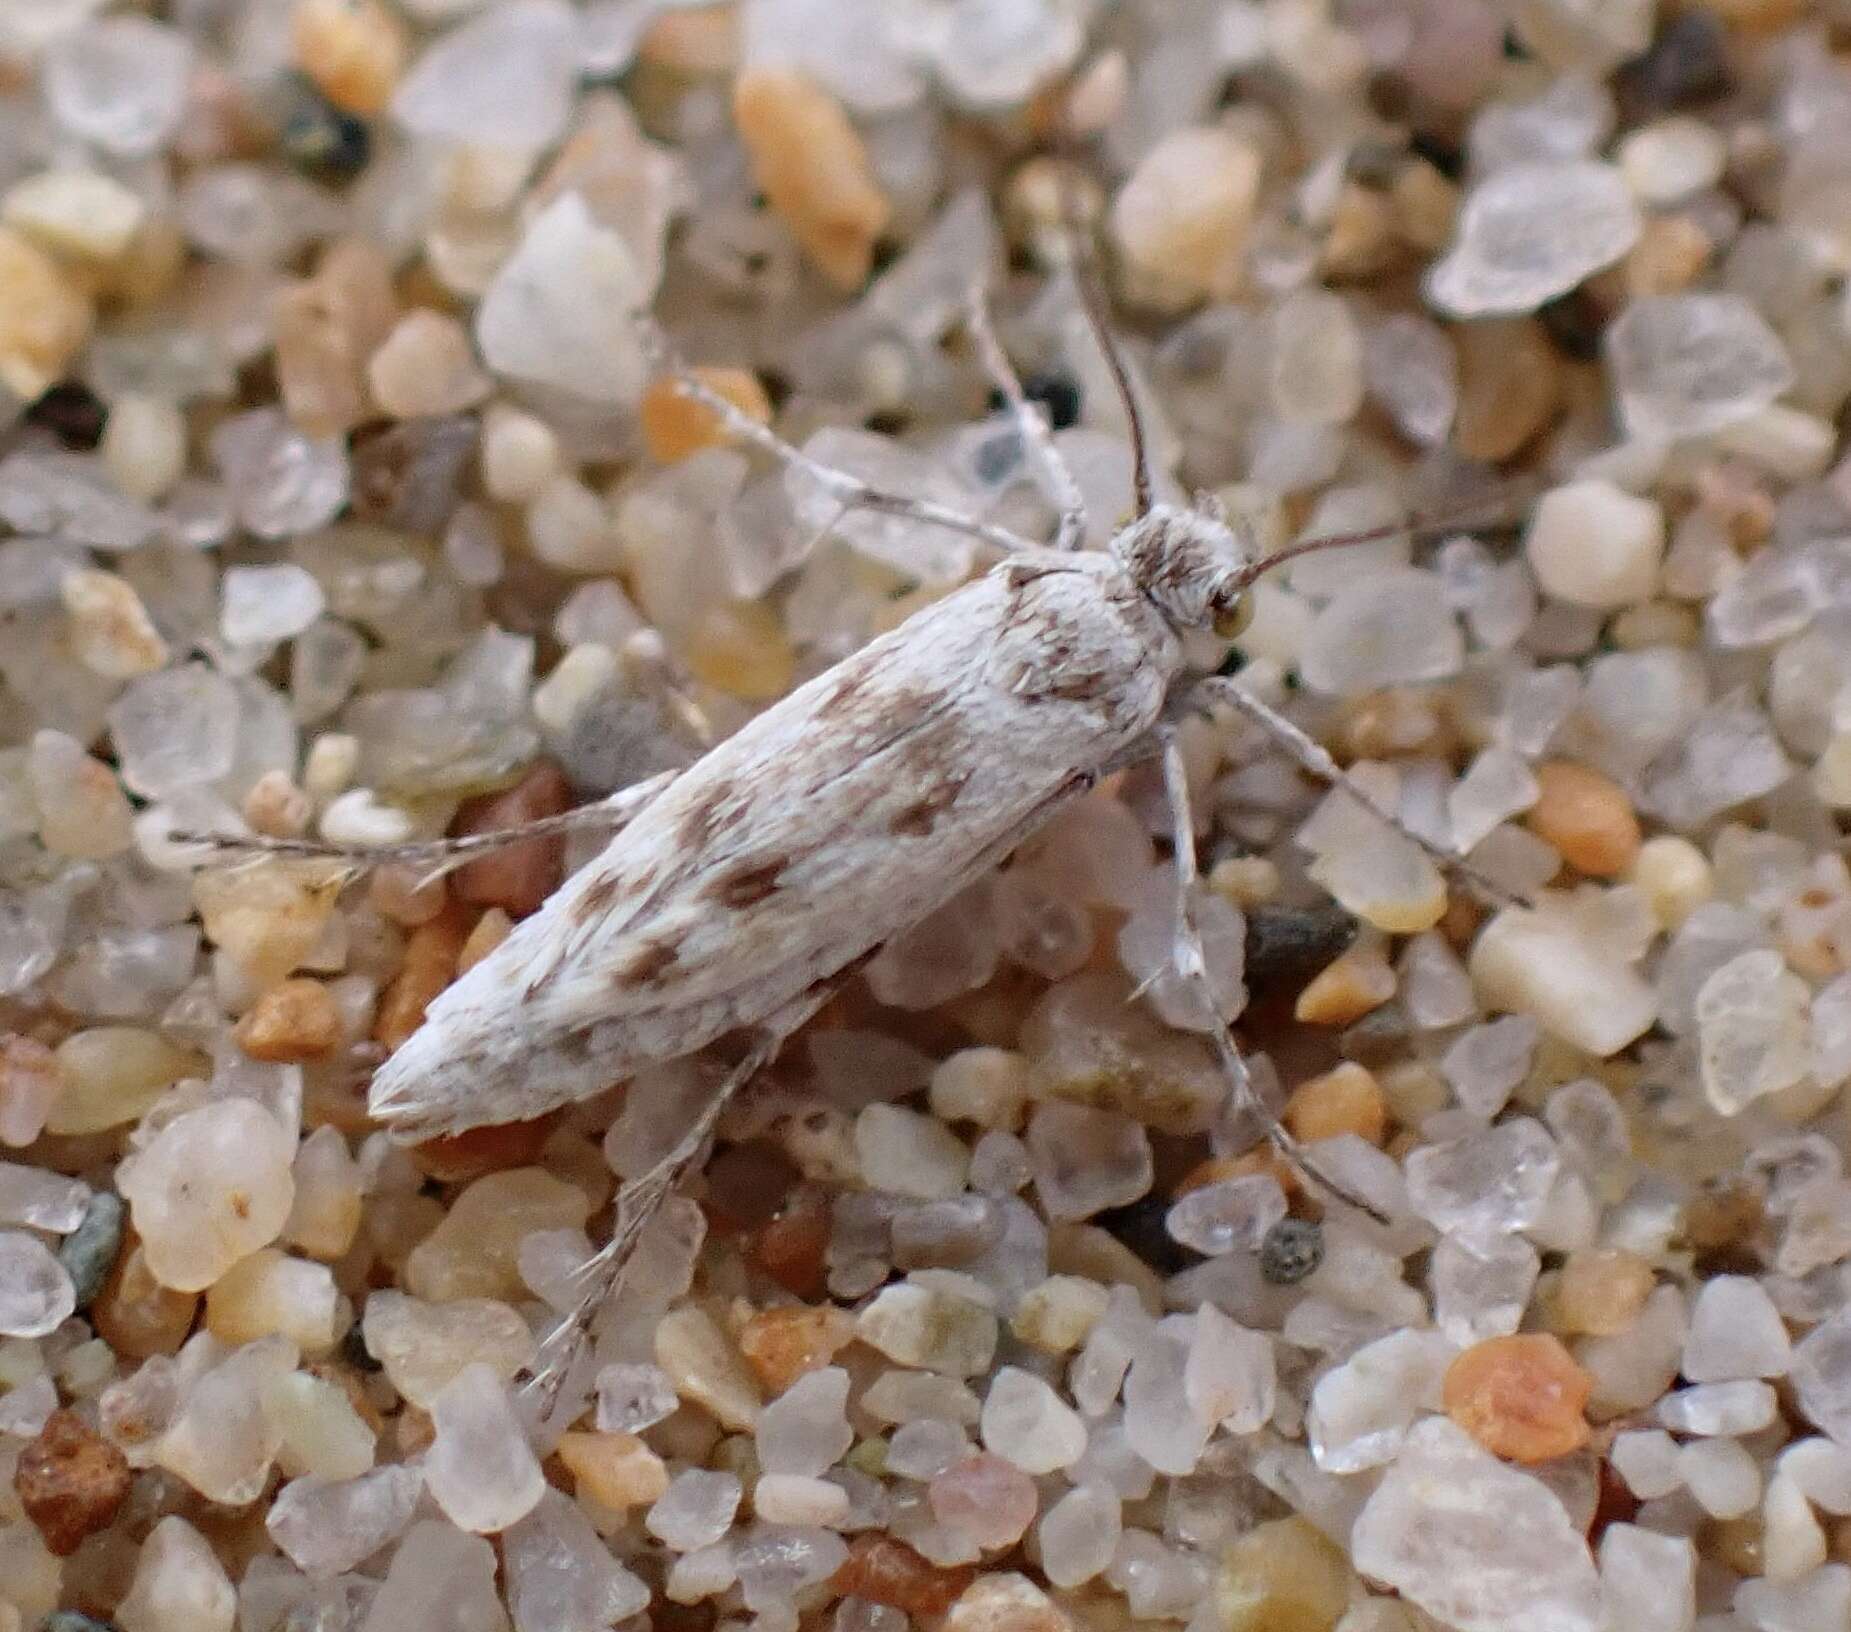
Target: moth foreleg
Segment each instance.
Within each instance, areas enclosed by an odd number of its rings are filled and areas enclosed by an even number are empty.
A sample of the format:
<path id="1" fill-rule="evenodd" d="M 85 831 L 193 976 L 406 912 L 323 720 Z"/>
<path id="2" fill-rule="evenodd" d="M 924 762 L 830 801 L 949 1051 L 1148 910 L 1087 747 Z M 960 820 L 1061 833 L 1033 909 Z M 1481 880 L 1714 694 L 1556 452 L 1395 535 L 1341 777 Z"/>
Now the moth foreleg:
<path id="1" fill-rule="evenodd" d="M 1340 765 L 1325 748 L 1290 719 L 1230 679 L 1212 676 L 1199 682 L 1193 695 L 1197 702 L 1226 704 L 1261 728 L 1269 738 L 1313 778 L 1340 789 L 1377 819 L 1425 853 L 1445 873 L 1457 878 L 1490 902 L 1501 907 L 1520 903 L 1518 896 L 1473 867 L 1453 848 L 1438 843 L 1413 829 Z"/>
<path id="2" fill-rule="evenodd" d="M 967 305 L 967 325 L 981 365 L 1004 401 L 1023 441 L 1037 456 L 1060 514 L 1052 549 L 1075 550 L 1083 542 L 1087 517 L 1083 496 L 1077 480 L 1054 441 L 1046 418 L 1028 399 L 1021 382 L 996 335 L 982 286 L 972 288 Z"/>
<path id="3" fill-rule="evenodd" d="M 254 860 L 267 857 L 334 860 L 358 868 L 395 865 L 441 873 L 481 855 L 506 846 L 590 828 L 616 829 L 628 823 L 681 772 L 671 769 L 617 791 L 603 799 L 554 815 L 476 834 L 370 847 L 308 839 L 179 831 L 170 836 L 173 843 L 199 846 L 222 858 Z"/>
<path id="4" fill-rule="evenodd" d="M 702 381 L 679 356 L 651 314 L 639 311 L 632 316 L 651 361 L 663 372 L 672 376 L 680 393 L 713 413 L 730 436 L 763 452 L 788 469 L 801 472 L 840 504 L 844 512 L 860 509 L 892 515 L 966 534 L 1006 553 L 1035 548 L 1033 543 L 1008 529 L 968 515 L 949 506 L 876 487 L 853 475 L 814 459 Z"/>
<path id="5" fill-rule="evenodd" d="M 1177 975 L 1195 991 L 1207 1012 L 1216 1017 L 1209 1036 L 1229 1085 L 1235 1106 L 1258 1122 L 1271 1143 L 1294 1168 L 1337 1199 L 1385 1225 L 1388 1221 L 1378 1208 L 1329 1175 L 1260 1095 L 1209 977 L 1206 956 L 1194 909 L 1195 888 L 1199 876 L 1185 759 L 1172 727 L 1162 730 L 1164 786 L 1170 814 L 1177 895 L 1173 966 Z"/>

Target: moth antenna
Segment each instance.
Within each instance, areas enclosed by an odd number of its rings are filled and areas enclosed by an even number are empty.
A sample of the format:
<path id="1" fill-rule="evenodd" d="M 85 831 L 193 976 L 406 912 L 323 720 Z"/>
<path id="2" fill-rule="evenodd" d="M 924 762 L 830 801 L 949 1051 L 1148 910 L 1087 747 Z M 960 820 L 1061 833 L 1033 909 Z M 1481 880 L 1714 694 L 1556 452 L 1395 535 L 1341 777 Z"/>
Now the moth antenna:
<path id="1" fill-rule="evenodd" d="M 1279 566 L 1306 555 L 1356 546 L 1402 535 L 1419 536 L 1451 529 L 1495 506 L 1509 507 L 1514 495 L 1501 493 L 1466 501 L 1439 511 L 1365 529 L 1321 535 L 1286 546 L 1240 568 L 1236 587 L 1244 591 L 1261 577 Z"/>
<path id="2" fill-rule="evenodd" d="M 1127 421 L 1133 458 L 1133 493 L 1135 516 L 1144 517 L 1154 506 L 1154 484 L 1145 422 L 1122 351 L 1111 331 L 1109 305 L 1093 255 L 1090 229 L 1079 220 L 1075 187 L 1069 184 L 1063 191 L 1072 270 L 1081 309 L 1092 337 L 1103 357 Z"/>

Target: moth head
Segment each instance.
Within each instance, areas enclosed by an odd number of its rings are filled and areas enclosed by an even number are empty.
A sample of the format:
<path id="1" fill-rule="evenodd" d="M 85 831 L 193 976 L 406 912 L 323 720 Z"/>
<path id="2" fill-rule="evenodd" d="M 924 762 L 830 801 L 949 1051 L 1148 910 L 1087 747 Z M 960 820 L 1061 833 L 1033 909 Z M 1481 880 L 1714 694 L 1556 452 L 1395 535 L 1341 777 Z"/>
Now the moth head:
<path id="1" fill-rule="evenodd" d="M 1246 553 L 1218 507 L 1191 509 L 1158 504 L 1129 524 L 1114 540 L 1112 548 L 1126 571 L 1166 620 L 1178 629 L 1211 630 L 1223 639 L 1234 639 L 1252 619 Z"/>

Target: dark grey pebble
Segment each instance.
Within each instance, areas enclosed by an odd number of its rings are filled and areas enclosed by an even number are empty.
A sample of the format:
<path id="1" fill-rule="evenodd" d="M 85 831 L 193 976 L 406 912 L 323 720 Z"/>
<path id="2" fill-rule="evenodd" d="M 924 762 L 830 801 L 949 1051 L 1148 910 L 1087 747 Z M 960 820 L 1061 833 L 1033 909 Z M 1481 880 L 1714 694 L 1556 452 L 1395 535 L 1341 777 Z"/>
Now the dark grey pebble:
<path id="1" fill-rule="evenodd" d="M 477 439 L 477 423 L 472 416 L 454 415 L 421 418 L 358 434 L 352 444 L 352 511 L 358 519 L 377 522 L 402 531 L 433 534 L 441 532 L 460 500 L 462 485 Z"/>
<path id="2" fill-rule="evenodd" d="M 1390 1001 L 1369 1012 L 1342 1032 L 1338 1040 L 1339 1051 L 1345 1059 L 1372 1069 L 1402 1057 L 1412 1033 L 1409 1017 L 1399 1003 Z"/>
<path id="3" fill-rule="evenodd" d="M 98 1296 L 117 1256 L 122 1242 L 125 1207 L 121 1198 L 112 1191 L 99 1191 L 93 1195 L 85 1214 L 75 1230 L 65 1238 L 56 1255 L 71 1279 L 76 1290 L 76 1309 L 82 1312 Z"/>
<path id="4" fill-rule="evenodd" d="M 1104 1229 L 1143 1262 L 1163 1275 L 1173 1274 L 1201 1260 L 1201 1255 L 1176 1241 L 1169 1235 L 1166 1224 L 1170 1203 L 1167 1198 L 1152 1194 L 1120 1207 L 1109 1209 L 1094 1216 L 1090 1222 Z"/>
<path id="5" fill-rule="evenodd" d="M 1305 1280 L 1321 1263 L 1325 1252 L 1321 1227 L 1317 1222 L 1288 1217 L 1272 1227 L 1262 1241 L 1259 1258 L 1262 1275 L 1268 1282 L 1279 1285 L 1289 1285 Z"/>
<path id="6" fill-rule="evenodd" d="M 1300 987 L 1352 945 L 1357 930 L 1356 919 L 1332 902 L 1303 907 L 1260 907 L 1247 914 L 1245 956 L 1246 982 L 1257 990 L 1276 984 Z"/>
<path id="7" fill-rule="evenodd" d="M 1666 19 L 1646 53 L 1624 64 L 1615 77 L 1616 87 L 1627 106 L 1629 121 L 1645 119 L 1666 110 L 1699 104 L 1728 94 L 1733 84 L 1727 32 L 1721 19 L 1706 9 L 1690 8 Z"/>

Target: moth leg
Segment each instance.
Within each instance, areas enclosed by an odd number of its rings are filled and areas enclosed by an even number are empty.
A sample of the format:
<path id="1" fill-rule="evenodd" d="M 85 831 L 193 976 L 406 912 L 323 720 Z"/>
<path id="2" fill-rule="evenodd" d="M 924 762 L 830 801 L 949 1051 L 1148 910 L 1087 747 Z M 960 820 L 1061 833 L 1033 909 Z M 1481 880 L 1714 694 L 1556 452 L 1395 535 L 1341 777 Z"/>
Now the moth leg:
<path id="1" fill-rule="evenodd" d="M 562 813 L 472 835 L 368 847 L 307 839 L 233 835 L 184 831 L 171 834 L 174 843 L 199 845 L 221 856 L 253 860 L 268 856 L 336 860 L 358 867 L 393 865 L 430 870 L 437 876 L 482 854 L 514 844 L 588 828 L 619 828 L 631 820 L 680 773 L 670 769 L 594 802 Z"/>
<path id="2" fill-rule="evenodd" d="M 968 298 L 967 325 L 981 364 L 1005 402 L 1019 434 L 1039 459 L 1049 492 L 1058 506 L 1059 520 L 1052 548 L 1063 551 L 1077 549 L 1084 538 L 1086 515 L 1084 500 L 1076 478 L 1053 440 L 1049 423 L 1041 411 L 1028 399 L 1021 382 L 996 335 L 983 289 L 976 285 Z"/>
<path id="3" fill-rule="evenodd" d="M 640 312 L 633 315 L 647 355 L 658 370 L 673 376 L 680 394 L 712 411 L 730 436 L 762 451 L 788 469 L 799 471 L 840 503 L 844 511 L 860 509 L 907 518 L 925 526 L 935 526 L 966 534 L 1006 553 L 1035 548 L 1033 542 L 1009 530 L 935 502 L 877 488 L 850 474 L 817 461 L 701 381 L 678 355 L 651 314 Z"/>
<path id="4" fill-rule="evenodd" d="M 629 1266 L 649 1227 L 671 1194 L 704 1157 L 717 1122 L 734 1095 L 776 1057 L 786 1040 L 828 1000 L 836 987 L 834 979 L 761 1021 L 743 1056 L 731 1067 L 675 1146 L 646 1172 L 627 1180 L 619 1189 L 612 1237 L 576 1273 L 582 1289 L 578 1302 L 546 1336 L 526 1386 L 541 1392 L 549 1400 L 589 1337 L 600 1310 L 620 1291 Z"/>
<path id="5" fill-rule="evenodd" d="M 1195 888 L 1199 875 L 1184 756 L 1173 729 L 1161 728 L 1164 784 L 1172 825 L 1173 863 L 1177 890 L 1176 932 L 1171 955 L 1175 972 L 1193 988 L 1216 1022 L 1209 1035 L 1237 1106 L 1260 1122 L 1271 1144 L 1293 1168 L 1345 1204 L 1386 1225 L 1388 1221 L 1378 1208 L 1329 1175 L 1262 1099 L 1215 994 L 1194 909 Z"/>
<path id="6" fill-rule="evenodd" d="M 1475 869 L 1451 847 L 1439 844 L 1412 829 L 1339 764 L 1323 746 L 1284 715 L 1226 677 L 1208 677 L 1199 683 L 1194 694 L 1199 701 L 1224 703 L 1257 725 L 1311 777 L 1344 791 L 1374 817 L 1424 852 L 1445 873 L 1457 878 L 1498 907 L 1522 904 L 1519 897 Z"/>

